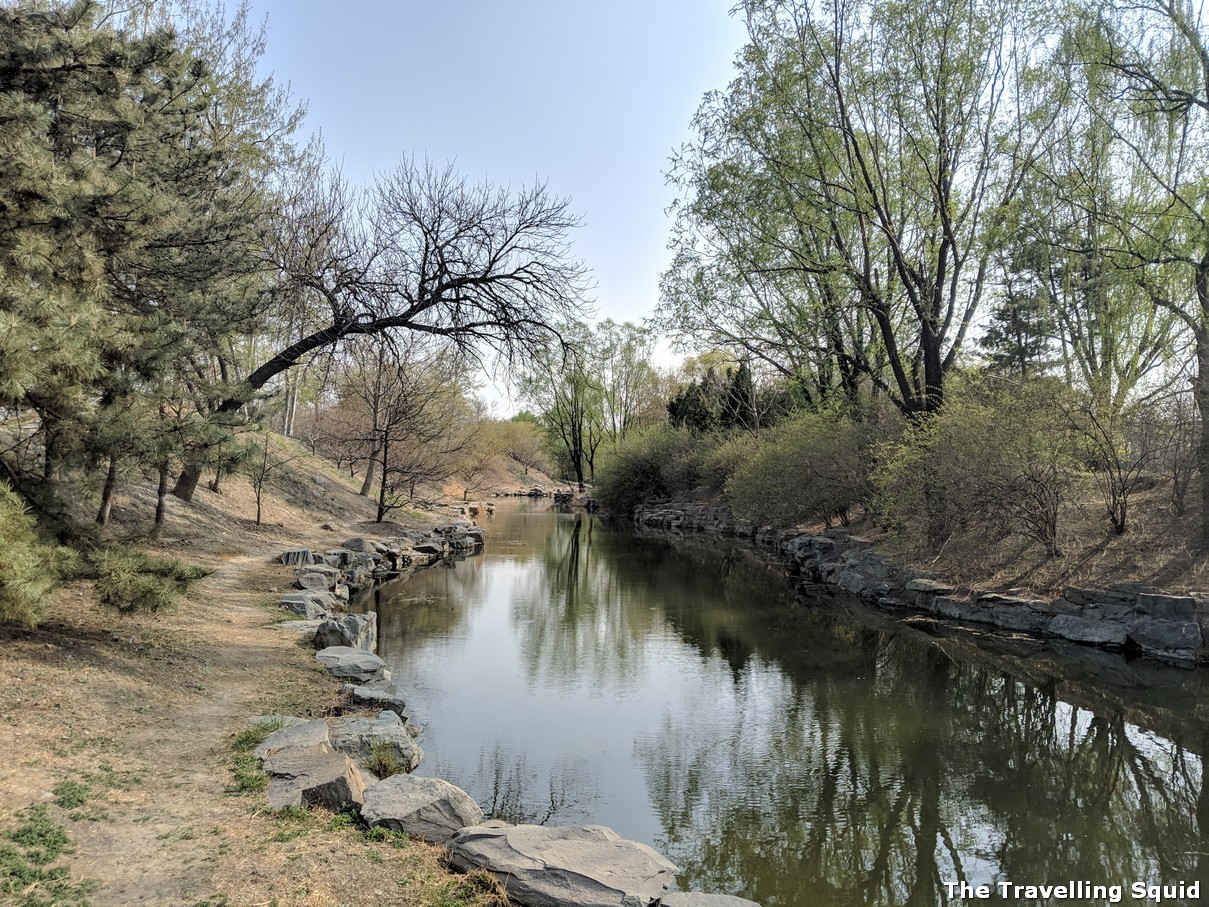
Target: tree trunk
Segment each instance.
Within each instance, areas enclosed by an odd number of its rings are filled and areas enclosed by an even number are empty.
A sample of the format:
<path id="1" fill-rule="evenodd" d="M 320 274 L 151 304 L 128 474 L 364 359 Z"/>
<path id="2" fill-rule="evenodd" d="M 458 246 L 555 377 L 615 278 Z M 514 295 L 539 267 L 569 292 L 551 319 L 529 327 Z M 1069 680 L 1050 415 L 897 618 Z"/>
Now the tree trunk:
<path id="1" fill-rule="evenodd" d="M 210 490 L 215 493 L 220 493 L 221 480 L 223 476 L 223 470 L 217 467 L 214 477 L 209 484 Z"/>
<path id="2" fill-rule="evenodd" d="M 359 492 L 359 496 L 369 497 L 371 491 L 374 487 L 377 467 L 377 460 L 381 451 L 381 446 L 377 445 L 371 452 L 364 481 Z"/>
<path id="3" fill-rule="evenodd" d="M 159 467 L 159 475 L 157 493 L 157 502 L 154 521 L 155 525 L 154 534 L 158 535 L 164 521 L 166 509 L 166 500 L 168 493 L 169 464 L 165 460 Z"/>
<path id="4" fill-rule="evenodd" d="M 1195 331 L 1197 372 L 1192 381 L 1194 399 L 1201 421 L 1197 452 L 1197 467 L 1199 471 L 1201 495 L 1200 510 L 1200 548 L 1209 550 L 1209 327 L 1202 326 Z"/>
<path id="5" fill-rule="evenodd" d="M 173 495 L 186 502 L 191 502 L 201 478 L 201 466 L 187 466 L 182 471 L 171 491 Z"/>
<path id="6" fill-rule="evenodd" d="M 117 456 L 111 456 L 108 470 L 102 492 L 101 504 L 95 521 L 102 526 L 106 525 L 111 514 L 112 500 L 116 487 L 118 475 L 118 460 Z"/>
<path id="7" fill-rule="evenodd" d="M 380 524 L 383 520 L 386 512 L 386 498 L 388 486 L 388 470 L 386 466 L 389 449 L 389 443 L 388 439 L 383 439 L 381 446 L 382 468 L 380 481 L 376 522 Z"/>

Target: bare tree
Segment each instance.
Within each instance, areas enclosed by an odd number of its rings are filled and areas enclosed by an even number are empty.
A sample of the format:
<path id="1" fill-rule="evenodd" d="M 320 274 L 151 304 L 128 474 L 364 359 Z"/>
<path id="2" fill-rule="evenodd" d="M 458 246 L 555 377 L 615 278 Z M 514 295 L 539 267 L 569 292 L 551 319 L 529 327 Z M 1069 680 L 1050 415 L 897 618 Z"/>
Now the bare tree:
<path id="1" fill-rule="evenodd" d="M 579 223 L 566 200 L 552 196 L 542 183 L 513 192 L 487 183 L 472 184 L 451 169 L 405 160 L 369 192 L 355 197 L 337 176 L 299 189 L 279 220 L 268 257 L 276 273 L 275 300 L 280 313 L 299 312 L 311 330 L 268 356 L 216 406 L 217 417 L 231 416 L 275 377 L 345 338 L 413 332 L 446 339 L 464 353 L 476 356 L 487 350 L 508 360 L 559 334 L 559 325 L 584 311 L 585 269 L 569 253 L 569 231 Z M 197 485 L 201 469 L 191 463 L 181 476 L 173 492 L 188 501 Z"/>

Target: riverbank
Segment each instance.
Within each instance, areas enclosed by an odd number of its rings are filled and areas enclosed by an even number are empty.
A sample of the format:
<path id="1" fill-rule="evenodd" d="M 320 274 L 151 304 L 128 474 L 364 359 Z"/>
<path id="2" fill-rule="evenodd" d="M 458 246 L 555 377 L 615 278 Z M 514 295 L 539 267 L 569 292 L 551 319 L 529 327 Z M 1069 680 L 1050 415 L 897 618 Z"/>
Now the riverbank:
<path id="1" fill-rule="evenodd" d="M 0 742 L 8 755 L 0 769 L 0 824 L 6 833 L 28 824 L 33 810 L 48 820 L 37 827 L 62 830 L 71 844 L 54 865 L 68 870 L 65 880 L 44 876 L 29 883 L 8 873 L 0 903 L 25 904 L 30 896 L 75 893 L 95 907 L 136 904 L 207 905 L 486 905 L 497 902 L 491 893 L 467 889 L 465 878 L 447 873 L 443 851 L 420 842 L 372 841 L 345 819 L 322 813 L 268 811 L 262 793 L 245 793 L 234 773 L 232 742 L 253 714 L 321 715 L 339 703 L 341 686 L 317 667 L 312 645 L 302 642 L 276 603 L 293 582 L 295 568 L 274 562 L 281 551 L 301 544 L 324 549 L 352 536 L 430 528 L 451 514 L 402 513 L 385 528 L 372 523 L 372 508 L 342 476 L 302 455 L 264 497 L 264 524 L 256 527 L 254 492 L 245 480 L 228 476 L 219 495 L 201 487 L 193 504 L 171 503 L 161 540 L 137 543 L 142 550 L 213 569 L 172 611 L 124 616 L 99 604 L 89 582 L 74 582 L 56 595 L 37 630 L 0 627 Z M 154 488 L 136 488 L 115 507 L 113 532 L 133 534 L 154 505 Z"/>
<path id="2" fill-rule="evenodd" d="M 1103 587 L 1066 586 L 1058 595 L 1041 597 L 1010 590 L 977 589 L 948 580 L 920 567 L 897 563 L 871 541 L 842 529 L 811 533 L 747 525 L 733 521 L 725 508 L 715 504 L 673 503 L 638 506 L 633 517 L 640 526 L 742 537 L 783 559 L 787 573 L 798 583 L 853 597 L 876 609 L 914 612 L 935 620 L 974 624 L 1011 634 L 1063 641 L 1187 664 L 1209 664 L 1209 594 L 1188 591 L 1173 593 L 1145 583 L 1116 583 Z"/>

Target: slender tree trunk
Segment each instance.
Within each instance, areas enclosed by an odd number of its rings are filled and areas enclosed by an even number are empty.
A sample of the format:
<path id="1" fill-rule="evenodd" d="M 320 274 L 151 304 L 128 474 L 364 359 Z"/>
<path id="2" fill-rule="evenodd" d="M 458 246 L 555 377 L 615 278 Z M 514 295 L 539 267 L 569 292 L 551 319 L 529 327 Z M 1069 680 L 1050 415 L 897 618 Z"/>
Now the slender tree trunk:
<path id="1" fill-rule="evenodd" d="M 1200 548 L 1209 550 L 1209 253 L 1205 254 L 1197 268 L 1195 281 L 1200 320 L 1194 327 L 1197 372 L 1193 379 L 1193 396 L 1201 421 L 1197 455 L 1197 465 L 1200 475 L 1201 498 L 1200 507 Z"/>
<path id="2" fill-rule="evenodd" d="M 211 491 L 215 493 L 220 493 L 221 481 L 224 474 L 222 468 L 216 468 L 214 477 L 209 484 Z"/>
<path id="3" fill-rule="evenodd" d="M 157 494 L 157 502 L 154 521 L 155 525 L 154 534 L 157 536 L 164 522 L 168 491 L 169 463 L 165 461 L 159 465 L 159 470 Z"/>
<path id="4" fill-rule="evenodd" d="M 1203 549 L 1209 549 L 1209 326 L 1201 326 L 1195 332 L 1197 372 L 1193 379 L 1193 396 L 1201 421 L 1197 452 L 1197 467 L 1199 471 L 1201 496 L 1200 509 L 1200 544 Z"/>
<path id="5" fill-rule="evenodd" d="M 386 498 L 388 487 L 388 477 L 387 460 L 389 449 L 389 439 L 383 438 L 381 446 L 382 469 L 381 471 L 376 522 L 380 523 L 383 521 L 386 511 Z"/>
<path id="6" fill-rule="evenodd" d="M 111 456 L 105 482 L 103 487 L 100 507 L 95 521 L 102 526 L 106 525 L 110 517 L 113 497 L 116 487 L 118 475 L 118 460 L 117 456 Z"/>
<path id="7" fill-rule="evenodd" d="M 381 451 L 381 444 L 374 447 L 369 458 L 366 474 L 363 483 L 359 492 L 361 496 L 368 497 L 374 487 L 377 467 L 377 461 Z"/>

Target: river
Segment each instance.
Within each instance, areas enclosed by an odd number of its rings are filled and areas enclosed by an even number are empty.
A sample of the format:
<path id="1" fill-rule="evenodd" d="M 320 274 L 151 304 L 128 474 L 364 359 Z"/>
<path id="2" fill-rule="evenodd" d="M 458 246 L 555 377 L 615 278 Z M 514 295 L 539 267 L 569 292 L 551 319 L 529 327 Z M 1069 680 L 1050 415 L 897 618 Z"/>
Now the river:
<path id="1" fill-rule="evenodd" d="M 483 552 L 378 588 L 379 647 L 409 704 L 427 758 L 416 774 L 440 776 L 467 790 L 489 813 L 514 821 L 601 823 L 666 854 L 682 869 L 678 887 L 746 896 L 769 907 L 975 903 L 1050 904 L 1155 903 L 1133 898 L 1132 884 L 1190 885 L 1209 871 L 1209 797 L 1200 766 L 1209 730 L 1200 692 L 1209 690 L 1207 672 L 1136 662 L 1099 652 L 1064 654 L 1046 647 L 939 631 L 925 623 L 793 594 L 782 574 L 739 547 L 714 538 L 679 542 L 536 503 L 505 502 L 482 521 L 488 536 Z M 998 885 L 1063 885 L 1104 886 L 1094 897 L 1031 897 Z M 990 897 L 959 899 L 959 883 L 988 886 Z M 1200 903 L 1178 895 L 1164 904 Z"/>

